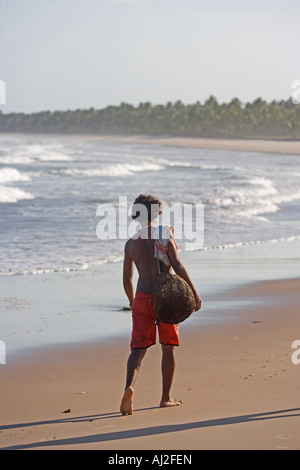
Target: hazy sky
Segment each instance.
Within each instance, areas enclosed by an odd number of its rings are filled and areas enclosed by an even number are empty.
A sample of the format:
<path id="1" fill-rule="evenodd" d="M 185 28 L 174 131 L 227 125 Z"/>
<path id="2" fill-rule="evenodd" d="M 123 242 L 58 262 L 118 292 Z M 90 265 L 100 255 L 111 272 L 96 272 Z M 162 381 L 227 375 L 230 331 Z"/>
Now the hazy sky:
<path id="1" fill-rule="evenodd" d="M 60 110 L 96 107 L 101 108 L 126 102 L 136 105 L 146 101 L 163 104 L 180 100 L 186 103 L 203 102 L 212 94 L 221 102 L 227 102 L 236 96 L 244 102 L 260 97 L 268 100 L 289 98 L 292 93 L 292 82 L 300 78 L 300 0 L 0 0 L 0 79 L 6 82 L 6 105 L 0 105 L 2 112 L 33 112 L 43 110 Z"/>

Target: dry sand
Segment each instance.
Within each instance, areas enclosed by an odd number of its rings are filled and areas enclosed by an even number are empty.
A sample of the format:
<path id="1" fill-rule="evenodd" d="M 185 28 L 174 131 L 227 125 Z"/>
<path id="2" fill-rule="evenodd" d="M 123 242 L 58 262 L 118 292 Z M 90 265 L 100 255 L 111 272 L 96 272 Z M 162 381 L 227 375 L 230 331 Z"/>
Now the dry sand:
<path id="1" fill-rule="evenodd" d="M 70 346 L 25 356 L 20 360 L 0 366 L 1 382 L 0 396 L 1 410 L 0 448 L 27 449 L 104 449 L 109 450 L 134 449 L 168 450 L 209 449 L 300 449 L 300 366 L 292 363 L 292 342 L 300 337 L 299 303 L 300 292 L 298 279 L 255 283 L 241 289 L 224 294 L 224 300 L 236 297 L 257 299 L 257 306 L 233 311 L 229 322 L 190 329 L 187 322 L 181 326 L 181 344 L 177 351 L 177 367 L 173 390 L 174 398 L 183 399 L 184 405 L 170 409 L 159 408 L 161 382 L 160 371 L 160 345 L 152 346 L 146 354 L 135 388 L 134 412 L 132 416 L 122 416 L 119 411 L 125 378 L 126 359 L 129 353 L 129 338 L 110 343 Z"/>

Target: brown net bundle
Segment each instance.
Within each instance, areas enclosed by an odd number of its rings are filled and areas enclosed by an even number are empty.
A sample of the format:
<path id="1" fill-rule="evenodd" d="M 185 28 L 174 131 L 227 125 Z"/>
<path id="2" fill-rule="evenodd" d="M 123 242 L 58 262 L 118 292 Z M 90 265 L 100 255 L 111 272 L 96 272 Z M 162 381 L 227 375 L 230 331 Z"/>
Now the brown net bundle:
<path id="1" fill-rule="evenodd" d="M 154 306 L 154 311 L 158 319 L 164 323 L 172 324 L 176 324 L 181 322 L 188 318 L 193 312 L 195 308 L 195 302 L 193 293 L 189 285 L 179 276 L 168 273 L 161 273 L 158 278 L 153 298 Z"/>

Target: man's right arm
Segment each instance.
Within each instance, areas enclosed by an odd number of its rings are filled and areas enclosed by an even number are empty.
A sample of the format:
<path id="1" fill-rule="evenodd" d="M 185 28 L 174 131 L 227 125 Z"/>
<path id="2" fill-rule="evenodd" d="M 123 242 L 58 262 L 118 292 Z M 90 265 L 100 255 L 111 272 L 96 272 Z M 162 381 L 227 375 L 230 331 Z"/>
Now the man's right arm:
<path id="1" fill-rule="evenodd" d="M 125 246 L 124 254 L 123 271 L 123 283 L 124 289 L 129 301 L 131 307 L 134 299 L 134 290 L 132 280 L 133 276 L 134 264 L 132 258 L 130 257 L 129 250 L 128 241 Z"/>

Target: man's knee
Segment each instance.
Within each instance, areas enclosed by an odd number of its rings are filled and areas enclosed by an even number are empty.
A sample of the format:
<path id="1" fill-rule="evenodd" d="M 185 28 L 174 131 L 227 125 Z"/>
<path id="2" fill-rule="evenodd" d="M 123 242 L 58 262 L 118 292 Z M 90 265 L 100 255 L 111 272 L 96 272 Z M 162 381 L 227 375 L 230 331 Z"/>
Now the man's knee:
<path id="1" fill-rule="evenodd" d="M 134 360 L 138 360 L 136 361 L 141 362 L 145 355 L 147 350 L 146 347 L 144 350 L 144 348 L 142 349 L 134 349 L 132 350 L 130 355 L 130 359 Z"/>
<path id="2" fill-rule="evenodd" d="M 162 350 L 164 352 L 170 352 L 174 351 L 175 346 L 171 344 L 161 344 Z"/>

